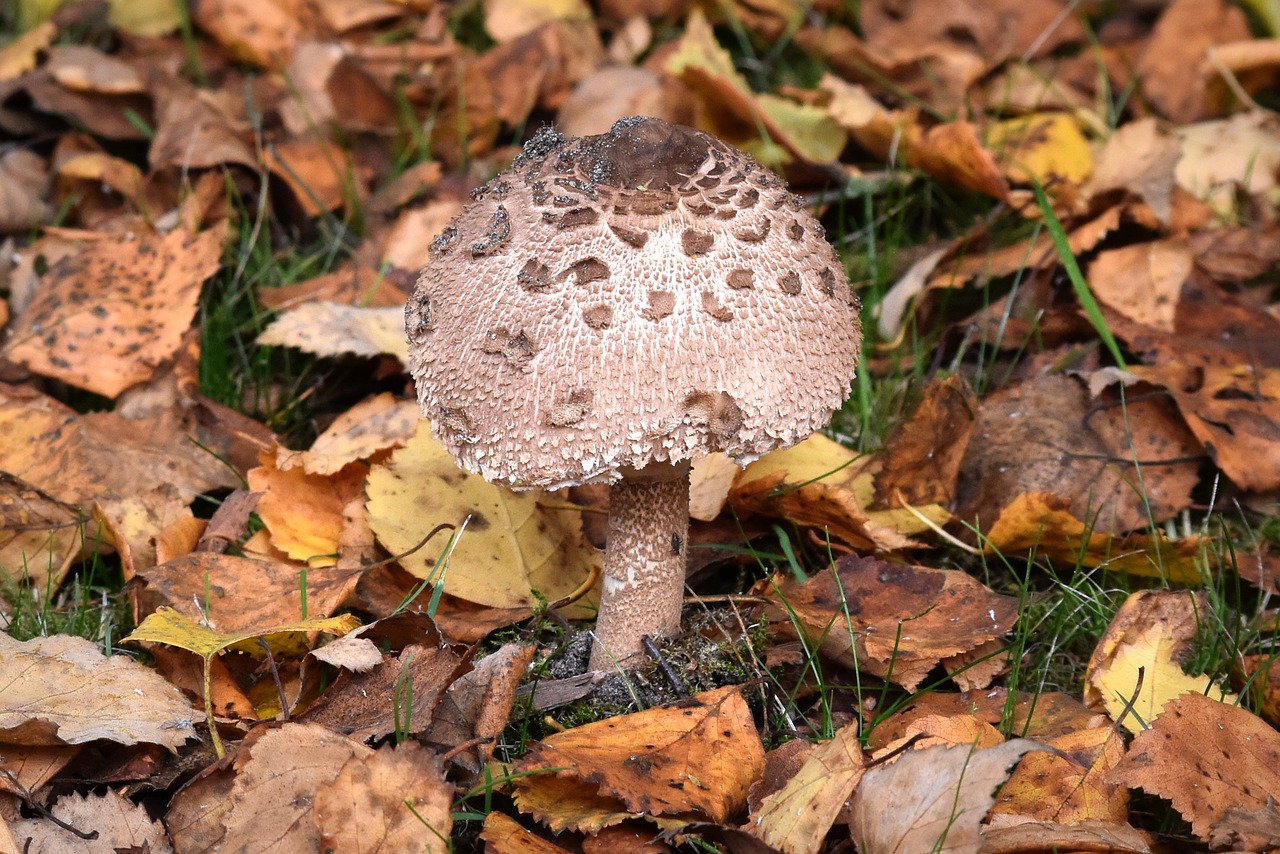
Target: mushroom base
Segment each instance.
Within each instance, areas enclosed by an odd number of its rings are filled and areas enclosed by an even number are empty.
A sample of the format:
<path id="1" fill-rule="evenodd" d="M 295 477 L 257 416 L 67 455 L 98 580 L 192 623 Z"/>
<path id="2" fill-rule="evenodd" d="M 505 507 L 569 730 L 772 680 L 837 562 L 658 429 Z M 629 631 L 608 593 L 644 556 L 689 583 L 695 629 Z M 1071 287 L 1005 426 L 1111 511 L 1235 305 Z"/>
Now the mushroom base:
<path id="1" fill-rule="evenodd" d="M 611 487 L 608 542 L 605 557 L 603 589 L 590 665 L 591 670 L 611 669 L 642 651 L 642 637 L 678 634 L 684 592 L 689 518 L 689 466 L 672 469 L 672 479 L 624 479 Z"/>

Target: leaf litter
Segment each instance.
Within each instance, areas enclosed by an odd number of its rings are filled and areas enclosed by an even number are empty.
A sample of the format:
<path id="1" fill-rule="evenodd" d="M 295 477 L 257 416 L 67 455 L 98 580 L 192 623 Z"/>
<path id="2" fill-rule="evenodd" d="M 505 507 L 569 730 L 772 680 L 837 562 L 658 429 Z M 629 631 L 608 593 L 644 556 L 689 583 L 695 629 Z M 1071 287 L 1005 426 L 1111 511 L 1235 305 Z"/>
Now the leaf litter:
<path id="1" fill-rule="evenodd" d="M 1268 39 L 1280 22 L 1218 0 L 1083 13 L 1057 0 L 837 4 L 483 0 L 470 11 L 426 3 L 201 2 L 184 21 L 170 3 L 113 4 L 102 19 L 71 3 L 50 19 L 24 0 L 15 19 L 28 31 L 0 46 L 0 131 L 20 144 L 0 154 L 0 327 L 0 564 L 6 625 L 16 589 L 63 609 L 91 562 L 116 566 L 148 653 L 144 664 L 62 634 L 20 642 L 1 637 L 0 848 L 84 851 L 83 826 L 117 849 L 298 851 L 486 845 L 492 851 L 673 851 L 695 837 L 728 850 L 1161 850 L 1129 792 L 1163 798 L 1186 822 L 1177 842 L 1257 852 L 1276 848 L 1274 612 L 1237 613 L 1196 588 L 1243 579 L 1264 597 L 1275 589 L 1274 549 L 1264 535 L 1238 549 L 1232 533 L 1188 521 L 1236 505 L 1265 528 L 1280 475 L 1275 301 L 1277 136 L 1268 88 L 1280 65 Z M 617 709 L 579 727 L 535 720 L 523 705 L 542 688 L 572 697 L 614 689 L 573 671 L 570 622 L 594 615 L 604 499 L 596 492 L 505 494 L 462 472 L 433 445 L 405 377 L 402 306 L 432 242 L 476 185 L 511 161 L 522 139 L 547 120 L 584 135 L 638 111 L 711 130 L 784 174 L 830 224 L 888 190 L 910 200 L 920 187 L 1000 206 L 957 229 L 931 219 L 929 240 L 869 274 L 852 254 L 877 234 L 835 232 L 880 329 L 862 371 L 891 390 L 898 418 L 882 435 L 818 436 L 741 468 L 719 459 L 694 472 L 696 553 L 690 581 L 706 612 L 617 693 Z M 999 564 L 1123 585 L 1094 644 L 1082 684 L 1026 691 L 1023 657 L 1045 627 Z M 283 377 L 210 400 L 216 354 L 228 346 L 258 366 L 300 349 L 322 366 L 296 402 L 315 419 L 286 437 L 254 399 L 299 394 Z M 253 271 L 249 254 L 326 236 L 329 248 L 278 283 Z M 1084 294 L 1068 287 L 1034 198 L 1042 185 L 1086 278 Z M 1197 645 L 1234 619 L 1253 631 L 1224 673 L 1202 665 Z M 217 300 L 235 290 L 270 315 L 216 327 Z M 1101 318 L 1127 355 L 1113 365 L 1086 313 Z M 814 67 L 795 75 L 768 72 L 794 55 Z M 638 694 L 675 701 L 637 709 Z"/>

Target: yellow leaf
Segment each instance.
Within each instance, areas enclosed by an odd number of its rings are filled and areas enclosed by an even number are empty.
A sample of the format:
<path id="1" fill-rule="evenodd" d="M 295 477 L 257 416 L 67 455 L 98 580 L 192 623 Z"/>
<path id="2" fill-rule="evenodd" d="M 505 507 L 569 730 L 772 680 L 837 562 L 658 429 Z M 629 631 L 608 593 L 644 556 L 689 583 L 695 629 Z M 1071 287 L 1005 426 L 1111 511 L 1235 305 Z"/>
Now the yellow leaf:
<path id="1" fill-rule="evenodd" d="M 109 20 L 114 27 L 137 36 L 150 37 L 159 37 L 164 36 L 176 30 L 181 22 L 177 4 L 171 0 L 109 0 L 110 13 Z"/>
<path id="2" fill-rule="evenodd" d="M 987 130 L 987 145 L 994 152 L 1001 167 L 1010 180 L 1020 183 L 1030 183 L 1034 180 L 1047 187 L 1062 183 L 1078 186 L 1088 179 L 1093 170 L 1092 150 L 1079 121 L 1069 113 L 1038 113 L 997 123 Z"/>
<path id="3" fill-rule="evenodd" d="M 915 544 L 910 537 L 928 530 L 930 526 L 906 509 L 868 510 L 875 497 L 875 460 L 858 454 L 821 435 L 816 434 L 797 445 L 770 453 L 748 465 L 738 478 L 730 494 L 730 500 L 739 511 L 780 514 L 797 523 L 829 531 L 852 545 L 891 549 L 908 547 Z M 950 520 L 950 514 L 939 505 L 931 504 L 916 509 L 919 514 L 940 527 Z"/>
<path id="4" fill-rule="evenodd" d="M 1167 703 L 1185 693 L 1192 692 L 1233 704 L 1237 697 L 1222 690 L 1204 674 L 1190 675 L 1183 671 L 1181 662 L 1205 617 L 1206 599 L 1204 595 L 1181 591 L 1147 590 L 1132 594 L 1119 609 L 1091 657 L 1086 671 L 1084 699 L 1092 707 L 1103 706 L 1110 716 L 1131 732 L 1140 732 L 1150 726 Z"/>
<path id="5" fill-rule="evenodd" d="M 267 642 L 273 654 L 298 657 L 311 649 L 307 637 L 310 633 L 321 632 L 342 636 L 361 625 L 359 619 L 352 615 L 302 620 L 287 624 L 262 628 L 251 632 L 224 633 L 196 622 L 173 609 L 161 607 L 143 621 L 124 641 L 161 643 L 193 652 L 207 659 L 227 649 L 237 649 L 261 658 L 264 652 L 257 640 L 261 638 Z"/>
<path id="6" fill-rule="evenodd" d="M 170 608 L 161 607 L 145 619 L 124 641 L 129 642 L 154 642 L 194 652 L 203 659 L 203 692 L 206 720 L 217 756 L 222 759 L 224 751 L 213 715 L 210 662 L 221 652 L 233 648 L 261 657 L 265 654 L 258 639 L 264 641 L 274 654 L 299 657 L 309 650 L 308 633 L 321 632 L 342 636 L 361 625 L 359 619 L 352 615 L 304 620 L 242 633 L 223 633 L 201 624 Z"/>
<path id="7" fill-rule="evenodd" d="M 1090 530 L 1066 508 L 1063 501 L 1045 493 L 1026 493 L 1018 496 L 1003 509 L 984 540 L 984 550 L 987 554 L 1024 552 L 1033 549 L 1039 554 L 1068 563 L 1078 561 L 1087 566 L 1102 566 L 1109 570 L 1185 583 L 1201 581 L 1201 573 L 1195 562 L 1200 544 L 1194 539 L 1172 542 L 1160 535 L 1150 536 L 1135 534 L 1122 538 Z"/>
<path id="8" fill-rule="evenodd" d="M 430 425 L 424 419 L 414 437 L 384 463 L 373 467 L 366 482 L 368 523 L 382 544 L 395 555 L 407 552 L 438 524 L 460 525 L 469 515 L 470 521 L 458 537 L 443 576 L 444 591 L 459 598 L 496 608 L 536 607 L 538 597 L 553 601 L 574 592 L 590 574 L 592 566 L 601 556 L 582 540 L 580 513 L 562 508 L 566 500 L 540 491 L 512 492 L 459 469 L 444 447 L 430 435 Z M 439 574 L 440 539 L 399 561 L 409 572 L 423 579 Z"/>

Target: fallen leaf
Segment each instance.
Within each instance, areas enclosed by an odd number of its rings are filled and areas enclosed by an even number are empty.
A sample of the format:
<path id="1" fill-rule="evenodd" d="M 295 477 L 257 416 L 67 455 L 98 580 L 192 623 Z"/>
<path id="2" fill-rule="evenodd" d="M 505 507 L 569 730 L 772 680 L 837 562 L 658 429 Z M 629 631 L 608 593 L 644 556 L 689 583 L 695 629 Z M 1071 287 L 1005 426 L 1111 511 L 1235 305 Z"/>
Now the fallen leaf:
<path id="1" fill-rule="evenodd" d="M 1128 825 L 1089 820 L 1078 824 L 1067 825 L 1051 822 L 1030 821 L 1013 824 L 994 823 L 983 830 L 981 851 L 985 854 L 1059 854 L 1064 851 L 1081 852 L 1106 852 L 1110 854 L 1154 854 L 1153 841 L 1150 834 L 1134 829 Z"/>
<path id="2" fill-rule="evenodd" d="M 564 503 L 543 492 L 506 490 L 460 470 L 443 446 L 431 436 L 429 423 L 422 420 L 415 436 L 383 462 L 373 466 L 366 483 L 369 523 L 380 541 L 393 554 L 404 555 L 438 524 L 461 525 L 469 515 L 471 520 L 459 534 L 445 566 L 437 563 L 445 537 L 400 560 L 403 566 L 419 578 L 435 578 L 448 594 L 496 608 L 533 607 L 539 600 L 554 601 L 577 591 L 601 557 L 582 541 L 580 518 L 575 510 L 543 508 L 542 503 Z"/>
<path id="3" fill-rule="evenodd" d="M 944 378 L 931 380 L 920 393 L 920 401 L 908 417 L 885 439 L 883 468 L 875 475 L 875 507 L 894 507 L 904 503 L 917 506 L 932 504 L 946 506 L 954 499 L 958 476 L 979 406 L 976 395 L 966 381 L 957 374 Z"/>
<path id="4" fill-rule="evenodd" d="M 1173 192 L 1176 185 L 1175 170 L 1182 156 L 1182 145 L 1178 137 L 1162 130 L 1154 119 L 1141 119 L 1121 125 L 1105 143 L 1095 159 L 1094 173 L 1081 191 L 1087 200 L 1094 201 L 1105 194 L 1120 193 L 1146 204 L 1161 224 L 1168 225 L 1173 217 Z"/>
<path id="5" fill-rule="evenodd" d="M 100 739 L 128 745 L 143 743 L 158 744 L 175 751 L 196 734 L 191 722 L 192 707 L 180 691 L 149 668 L 125 656 L 104 656 L 96 644 L 75 636 L 57 635 L 20 642 L 0 631 L 0 691 L 6 699 L 0 710 L 0 742 L 33 745 L 81 744 Z M 130 711 L 126 716 L 119 713 L 123 707 Z"/>
<path id="6" fill-rule="evenodd" d="M 1167 239 L 1131 245 L 1099 253 L 1089 266 L 1088 277 L 1090 289 L 1100 301 L 1134 321 L 1168 332 L 1174 331 L 1183 287 L 1197 258 L 1184 240 Z"/>
<path id="7" fill-rule="evenodd" d="M 716 40 L 714 33 L 702 10 L 694 10 L 686 22 L 685 31 L 663 63 L 663 70 L 683 80 L 702 100 L 700 127 L 751 153 L 766 166 L 775 167 L 795 159 L 815 163 L 829 163 L 837 157 L 845 142 L 845 133 L 823 109 L 793 102 L 776 95 L 758 95 L 751 90 L 745 78 L 737 71 L 729 54 Z"/>
<path id="8" fill-rule="evenodd" d="M 143 235 L 131 240 L 103 239 L 93 241 L 80 252 L 55 264 L 41 281 L 33 301 L 15 321 L 3 351 L 6 357 L 35 371 L 110 397 L 151 378 L 160 364 L 175 354 L 195 313 L 202 283 L 216 271 L 229 228 L 225 222 L 196 236 L 179 229 L 165 235 Z"/>
<path id="9" fill-rule="evenodd" d="M 1107 774 L 1118 765 L 1125 752 L 1124 739 L 1114 727 L 1103 726 L 1081 730 L 1039 741 L 1049 750 L 1026 754 L 1001 790 L 991 813 L 992 817 L 1040 821 L 1060 825 L 1077 825 L 1087 822 L 1126 825 L 1129 818 L 1129 794 L 1116 783 L 1107 779 Z"/>
<path id="10" fill-rule="evenodd" d="M 839 559 L 831 570 L 817 574 L 800 585 L 786 578 L 765 595 L 775 602 L 773 620 L 780 628 L 797 621 L 811 642 L 845 666 L 875 674 L 913 691 L 939 662 L 1005 636 L 1017 618 L 1017 602 L 1013 598 L 996 594 L 963 572 L 893 564 L 883 560 L 850 555 Z"/>
<path id="11" fill-rule="evenodd" d="M 400 308 L 370 308 L 319 301 L 304 304 L 284 312 L 256 338 L 259 345 L 289 346 L 321 356 L 355 355 L 369 357 L 387 354 L 395 357 L 403 363 L 408 362 L 408 346 L 404 331 L 404 311 Z"/>
<path id="12" fill-rule="evenodd" d="M 1131 372 L 1136 376 L 1166 389 L 1191 431 L 1217 466 L 1242 489 L 1257 492 L 1271 491 L 1280 488 L 1280 446 L 1274 439 L 1280 420 L 1280 368 L 1239 364 L 1224 366 L 1165 363 L 1152 366 L 1133 366 Z"/>
<path id="13" fill-rule="evenodd" d="M 821 435 L 815 435 L 791 447 L 771 452 L 751 463 L 739 474 L 729 495 L 729 504 L 741 515 L 781 516 L 801 525 L 815 528 L 856 548 L 891 550 L 918 545 L 911 537 L 930 529 L 916 514 L 905 509 L 869 510 L 874 501 L 875 475 L 873 461 Z M 916 508 L 917 512 L 939 526 L 947 522 L 951 514 L 935 503 Z"/>
<path id="14" fill-rule="evenodd" d="M 25 854 L 95 854 L 99 852 L 144 851 L 154 854 L 168 854 L 173 851 L 163 825 L 151 817 L 145 806 L 132 802 L 113 789 L 106 789 L 101 795 L 72 793 L 61 796 L 50 807 L 50 813 L 65 825 L 60 825 L 46 818 L 30 818 L 14 822 L 10 828 L 14 836 L 25 841 L 22 850 Z M 74 830 L 94 834 L 89 840 Z"/>
<path id="15" fill-rule="evenodd" d="M 1200 445 L 1165 398 L 1142 386 L 1108 388 L 1093 396 L 1081 381 L 1069 376 L 1041 375 L 987 396 L 982 402 L 959 474 L 957 515 L 988 531 L 1015 499 L 1028 493 L 1051 493 L 1064 499 L 1075 518 L 1086 521 L 1090 530 L 1102 534 L 1120 534 L 1149 527 L 1188 506 L 1192 490 L 1198 483 Z"/>
<path id="16" fill-rule="evenodd" d="M 455 753 L 451 761 L 473 775 L 478 774 L 489 760 L 499 739 L 506 728 L 517 698 L 517 690 L 537 651 L 534 644 L 507 643 L 496 651 L 479 659 L 471 671 L 451 682 L 432 718 L 427 740 Z M 456 747 L 474 741 L 477 745 L 473 751 L 457 752 Z"/>
<path id="17" fill-rule="evenodd" d="M 305 568 L 296 564 L 207 552 L 200 552 L 179 557 L 139 573 L 146 586 L 132 591 L 138 617 L 153 613 L 163 606 L 174 609 L 188 619 L 213 626 L 224 632 L 252 632 L 259 627 L 288 624 L 307 615 L 328 617 L 337 610 L 358 578 L 358 571 L 326 567 Z"/>
<path id="18" fill-rule="evenodd" d="M 736 685 L 697 695 L 682 702 L 581 726 L 532 744 L 515 768 L 521 775 L 514 781 L 517 806 L 557 831 L 572 827 L 593 831 L 633 814 L 701 816 L 723 824 L 745 807 L 748 786 L 760 775 L 764 753 L 751 714 Z M 609 813 L 582 816 L 571 813 L 558 783 L 565 783 Z"/>
<path id="19" fill-rule="evenodd" d="M 311 565 L 328 566 L 337 562 L 340 541 L 346 526 L 345 509 L 349 503 L 360 498 L 368 467 L 362 463 L 353 463 L 329 475 L 310 474 L 300 467 L 285 469 L 280 466 L 281 459 L 290 453 L 278 448 L 262 454 L 259 466 L 248 471 L 246 477 L 250 489 L 261 494 L 256 511 L 270 533 L 271 544 L 291 558 Z"/>
<path id="20" fill-rule="evenodd" d="M 822 847 L 829 831 L 864 773 L 866 765 L 859 741 L 859 724 L 852 724 L 839 729 L 831 739 L 820 744 L 811 751 L 798 771 L 782 789 L 767 796 L 751 814 L 745 827 L 748 832 L 785 854 L 816 854 Z"/>
<path id="21" fill-rule="evenodd" d="M 46 197 L 48 180 L 48 174 L 44 160 L 38 154 L 22 149 L 15 149 L 0 154 L 0 233 L 17 231 L 32 228 L 46 221 L 51 211 Z"/>
<path id="22" fill-rule="evenodd" d="M 1215 700 L 1235 702 L 1236 698 L 1215 685 L 1206 675 L 1187 675 L 1180 662 L 1187 656 L 1207 607 L 1204 595 L 1177 591 L 1146 590 L 1132 593 L 1117 612 L 1095 649 L 1086 669 L 1084 699 L 1092 708 L 1106 710 L 1113 720 L 1131 732 L 1137 733 L 1149 728 L 1168 702 L 1185 693 L 1208 694 Z"/>
<path id="23" fill-rule="evenodd" d="M 1109 780 L 1165 798 L 1191 823 L 1193 834 L 1205 841 L 1231 808 L 1262 811 L 1280 796 L 1280 734 L 1248 711 L 1197 693 L 1187 693 L 1168 702 L 1150 728 L 1138 733 L 1122 763 L 1107 776 Z"/>
<path id="24" fill-rule="evenodd" d="M 981 844 L 981 824 L 995 800 L 994 790 L 1005 781 L 1012 766 L 1026 753 L 1045 748 L 1027 739 L 1017 739 L 981 751 L 967 745 L 910 750 L 892 763 L 871 768 L 864 775 L 853 796 L 849 820 L 850 830 L 860 854 L 885 854 L 924 851 L 947 852 L 978 852 Z"/>
<path id="25" fill-rule="evenodd" d="M 1232 216 L 1238 207 L 1237 193 L 1240 189 L 1250 196 L 1271 199 L 1276 195 L 1278 175 L 1280 171 L 1280 119 L 1267 111 L 1236 113 L 1228 119 L 1194 124 L 1179 128 L 1176 132 L 1181 141 L 1182 155 L 1176 166 L 1177 183 L 1195 196 L 1206 200 L 1215 211 L 1226 218 Z"/>
<path id="26" fill-rule="evenodd" d="M 1202 571 L 1197 562 L 1203 545 L 1197 538 L 1170 542 L 1158 531 L 1151 534 L 1130 534 L 1120 539 L 1098 531 L 1075 516 L 1065 499 L 1043 493 L 1026 493 L 1016 496 L 1002 511 L 983 537 L 983 551 L 988 554 L 1020 554 L 1032 552 L 1069 565 L 1101 566 L 1113 571 L 1183 583 L 1192 583 L 1201 580 Z"/>
<path id="27" fill-rule="evenodd" d="M 1162 12 L 1138 61 L 1137 70 L 1143 93 L 1171 121 L 1181 124 L 1202 118 L 1205 113 L 1207 83 L 1213 72 L 1206 59 L 1205 53 L 1215 45 L 1251 38 L 1244 11 L 1221 0 L 1174 0 Z"/>
<path id="28" fill-rule="evenodd" d="M 487 848 L 495 854 L 572 854 L 569 850 L 558 845 L 553 841 L 538 835 L 522 826 L 512 818 L 495 809 L 486 816 L 480 838 L 485 841 Z"/>
<path id="29" fill-rule="evenodd" d="M 0 471 L 0 573 L 11 585 L 27 579 L 50 590 L 56 590 L 80 551 L 85 534 L 84 529 L 85 518 L 77 508 L 58 501 L 19 479 Z"/>
<path id="30" fill-rule="evenodd" d="M 440 757 L 413 741 L 408 741 L 394 746 L 386 745 L 370 755 L 352 755 L 333 780 L 317 787 L 312 808 L 322 845 L 332 851 L 413 851 L 428 854 L 446 854 L 451 848 L 453 787 L 446 782 Z"/>
<path id="31" fill-rule="evenodd" d="M 591 8 L 582 0 L 483 0 L 485 29 L 496 42 L 505 43 L 532 32 L 547 23 L 565 20 L 590 21 L 592 17 Z"/>
<path id="32" fill-rule="evenodd" d="M 349 760 L 371 757 L 373 749 L 316 725 L 285 723 L 279 726 L 254 729 L 238 747 L 234 763 L 219 763 L 186 784 L 173 797 L 164 819 L 176 850 L 186 852 L 251 851 L 269 854 L 321 851 L 321 834 L 314 814 L 316 793 L 337 779 Z"/>
<path id="33" fill-rule="evenodd" d="M 398 399 L 387 392 L 365 400 L 338 416 L 328 428 L 318 436 L 307 451 L 294 453 L 279 450 L 276 463 L 280 471 L 288 471 L 300 466 L 307 475 L 334 475 L 350 463 L 369 459 L 379 452 L 402 446 L 416 433 L 420 416 L 419 405 L 415 400 Z"/>

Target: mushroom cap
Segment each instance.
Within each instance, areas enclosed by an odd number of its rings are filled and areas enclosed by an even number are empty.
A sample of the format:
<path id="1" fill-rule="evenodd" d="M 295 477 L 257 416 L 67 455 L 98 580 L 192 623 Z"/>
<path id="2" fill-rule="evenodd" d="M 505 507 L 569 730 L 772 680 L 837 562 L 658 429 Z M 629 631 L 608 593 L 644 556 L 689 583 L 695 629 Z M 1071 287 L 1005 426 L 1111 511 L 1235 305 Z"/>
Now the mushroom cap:
<path id="1" fill-rule="evenodd" d="M 721 450 L 743 463 L 820 430 L 848 394 L 861 349 L 858 303 L 822 227 L 775 175 L 746 154 L 705 133 L 650 117 L 630 117 L 598 136 L 568 138 L 547 127 L 530 140 L 510 168 L 486 183 L 436 241 L 405 311 L 412 369 L 423 413 L 459 464 L 493 482 L 544 489 L 593 481 L 609 482 L 654 463 L 678 464 Z"/>

